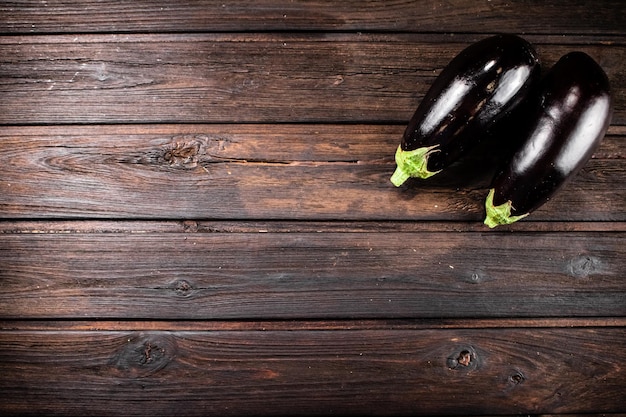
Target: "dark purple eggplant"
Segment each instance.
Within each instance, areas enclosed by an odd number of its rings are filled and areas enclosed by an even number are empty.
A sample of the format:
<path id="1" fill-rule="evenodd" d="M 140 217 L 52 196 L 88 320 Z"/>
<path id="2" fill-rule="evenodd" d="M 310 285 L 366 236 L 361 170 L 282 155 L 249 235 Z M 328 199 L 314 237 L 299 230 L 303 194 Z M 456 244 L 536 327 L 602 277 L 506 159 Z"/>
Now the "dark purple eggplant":
<path id="1" fill-rule="evenodd" d="M 427 178 L 441 171 L 464 155 L 479 142 L 489 128 L 514 110 L 523 100 L 538 79 L 540 70 L 539 59 L 531 45 L 523 39 L 514 35 L 503 34 L 490 37 L 475 43 L 460 52 L 441 72 L 419 105 L 409 122 L 395 156 L 397 168 L 391 178 L 393 184 L 400 187 L 409 177 Z"/>
<path id="2" fill-rule="evenodd" d="M 608 78 L 600 66 L 589 56 L 582 52 L 571 52 L 560 59 L 550 70 L 540 84 L 537 95 L 529 113 L 523 117 L 525 126 L 520 147 L 503 167 L 497 170 L 485 204 L 486 208 L 485 224 L 492 228 L 502 224 L 509 224 L 521 219 L 547 202 L 555 192 L 574 176 L 590 158 L 604 136 L 609 126 L 612 113 L 612 102 Z"/>

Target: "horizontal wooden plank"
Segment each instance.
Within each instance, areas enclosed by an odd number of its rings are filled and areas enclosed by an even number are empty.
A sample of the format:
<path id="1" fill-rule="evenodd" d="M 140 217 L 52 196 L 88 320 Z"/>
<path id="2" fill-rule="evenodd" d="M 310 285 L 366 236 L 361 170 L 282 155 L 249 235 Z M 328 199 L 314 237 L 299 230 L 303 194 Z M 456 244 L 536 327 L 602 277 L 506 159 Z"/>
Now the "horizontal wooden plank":
<path id="1" fill-rule="evenodd" d="M 316 122 L 406 122 L 440 70 L 463 48 L 484 36 L 469 36 L 393 34 L 327 34 L 254 33 L 247 34 L 93 35 L 37 36 L 0 36 L 0 82 L 3 99 L 0 103 L 0 124 L 143 123 L 187 122 L 191 123 Z M 597 59 L 610 78 L 615 98 L 614 125 L 626 125 L 626 76 L 623 63 L 626 59 L 626 46 L 614 38 L 592 39 L 576 37 L 573 44 L 562 41 L 560 36 L 554 43 L 538 40 L 537 48 L 546 68 L 567 52 L 581 49 Z"/>
<path id="2" fill-rule="evenodd" d="M 344 233 L 204 233 L 0 234 L 0 319 L 162 319 L 211 320 L 322 319 L 355 318 L 360 319 L 498 317 L 626 317 L 626 289 L 622 275 L 626 268 L 625 232 L 510 233 L 490 232 Z"/>
<path id="3" fill-rule="evenodd" d="M 443 2 L 434 0 L 418 1 L 346 0 L 339 2 L 332 0 L 299 2 L 270 0 L 202 1 L 169 1 L 163 0 L 141 1 L 49 0 L 44 3 L 21 1 L 5 1 L 0 4 L 0 33 L 145 32 L 313 30 L 348 31 L 475 32 L 487 30 L 496 32 L 509 31 L 537 33 L 601 33 L 606 34 L 623 33 L 623 3 L 619 0 L 603 0 L 590 3 L 583 0 L 571 1 L 554 0 L 548 1 L 513 2 L 501 0 L 491 0 L 487 2 L 471 2 L 456 0 Z"/>
<path id="4" fill-rule="evenodd" d="M 384 415 L 461 415 L 624 412 L 623 388 L 626 335 L 625 328 L 579 328 L 575 329 L 498 329 L 291 331 L 184 331 L 114 332 L 91 331 L 56 332 L 0 331 L 0 390 L 3 394 L 0 410 L 3 414 L 38 415 L 203 415 Z"/>
<path id="5" fill-rule="evenodd" d="M 363 221 L 260 221 L 206 220 L 199 221 L 193 220 L 139 220 L 135 221 L 111 220 L 5 220 L 0 222 L 0 234 L 31 234 L 116 233 L 144 234 L 149 233 L 327 233 L 331 232 L 352 233 L 406 233 L 429 232 L 486 232 L 483 223 L 471 222 Z M 503 226 L 500 231 L 531 232 L 626 232 L 626 222 L 548 222 L 526 221 L 509 226 Z"/>
<path id="6" fill-rule="evenodd" d="M 398 330 L 487 329 L 583 328 L 626 328 L 626 317 L 542 317 L 540 318 L 502 318 L 490 319 L 480 318 L 396 319 L 370 319 L 280 320 L 253 321 L 211 320 L 96 320 L 83 319 L 67 320 L 0 320 L 0 331 L 43 331 L 47 332 L 88 331 L 192 331 L 196 332 L 231 331 L 326 331 L 383 330 L 394 331 Z"/>
<path id="7" fill-rule="evenodd" d="M 289 125 L 160 125 L 8 127 L 0 128 L 0 218 L 218 219 L 363 220 L 408 220 L 482 221 L 486 192 L 497 154 L 478 152 L 453 168 L 426 181 L 414 181 L 408 186 L 396 188 L 388 181 L 395 167 L 393 155 L 404 129 L 402 125 Z M 626 135 L 623 127 L 613 127 L 596 154 L 579 175 L 547 204 L 523 221 L 626 221 L 624 206 L 626 191 L 624 177 L 626 158 L 622 144 Z"/>

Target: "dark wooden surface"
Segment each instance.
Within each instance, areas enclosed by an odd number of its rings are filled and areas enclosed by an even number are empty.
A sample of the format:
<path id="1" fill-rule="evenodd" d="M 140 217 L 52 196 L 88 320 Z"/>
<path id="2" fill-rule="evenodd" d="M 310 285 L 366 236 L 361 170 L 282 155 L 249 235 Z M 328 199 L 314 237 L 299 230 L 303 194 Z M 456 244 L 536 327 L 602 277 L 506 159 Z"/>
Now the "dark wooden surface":
<path id="1" fill-rule="evenodd" d="M 626 414 L 626 150 L 626 7 L 622 1 L 276 1 L 48 1 L 0 2 L 0 415 L 541 415 Z M 442 67 L 467 44 L 503 30 L 519 34 L 535 44 L 545 69 L 570 50 L 585 50 L 604 67 L 612 83 L 615 106 L 613 122 L 601 146 L 581 172 L 553 200 L 523 221 L 490 231 L 481 221 L 493 156 L 478 152 L 440 176 L 397 189 L 388 180 L 394 168 L 393 154 L 410 115 Z"/>

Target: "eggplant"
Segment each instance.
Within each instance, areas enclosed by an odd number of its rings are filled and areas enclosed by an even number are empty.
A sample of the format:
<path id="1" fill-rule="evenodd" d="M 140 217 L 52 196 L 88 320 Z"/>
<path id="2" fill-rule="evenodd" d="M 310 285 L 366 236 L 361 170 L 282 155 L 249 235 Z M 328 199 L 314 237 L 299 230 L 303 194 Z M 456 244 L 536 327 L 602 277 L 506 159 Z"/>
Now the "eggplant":
<path id="1" fill-rule="evenodd" d="M 603 138 L 610 124 L 612 113 L 612 100 L 607 76 L 601 67 L 588 55 L 582 52 L 571 52 L 562 57 L 550 70 L 540 83 L 537 94 L 523 118 L 525 126 L 521 133 L 521 144 L 508 161 L 496 171 L 485 203 L 486 215 L 484 223 L 491 228 L 520 220 L 544 204 L 569 180 L 573 177 L 591 157 Z"/>
<path id="2" fill-rule="evenodd" d="M 539 58 L 531 45 L 520 37 L 508 34 L 500 34 L 478 41 L 462 51 L 443 69 L 418 106 L 407 126 L 395 155 L 397 167 L 391 178 L 393 184 L 400 187 L 410 176 L 424 179 L 436 174 L 463 156 L 479 142 L 489 128 L 514 110 L 529 93 L 538 80 L 540 69 Z"/>

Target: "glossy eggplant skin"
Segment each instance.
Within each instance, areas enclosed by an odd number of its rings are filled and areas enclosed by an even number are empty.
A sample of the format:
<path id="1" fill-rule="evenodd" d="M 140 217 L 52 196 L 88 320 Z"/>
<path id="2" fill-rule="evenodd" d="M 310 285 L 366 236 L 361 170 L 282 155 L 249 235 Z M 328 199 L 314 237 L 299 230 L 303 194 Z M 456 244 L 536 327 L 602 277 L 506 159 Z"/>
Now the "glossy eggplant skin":
<path id="1" fill-rule="evenodd" d="M 529 93 L 538 80 L 540 71 L 539 59 L 533 47 L 525 40 L 515 35 L 501 34 L 478 41 L 460 52 L 441 72 L 419 105 L 409 122 L 396 153 L 397 168 L 391 180 L 397 187 L 411 177 L 428 178 L 456 161 L 477 144 L 491 126 L 515 109 Z"/>
<path id="2" fill-rule="evenodd" d="M 522 133 L 523 141 L 508 162 L 496 172 L 485 206 L 487 214 L 485 222 L 489 227 L 512 223 L 524 217 L 544 204 L 570 179 L 574 176 L 590 158 L 599 145 L 609 126 L 612 113 L 612 102 L 608 78 L 600 66 L 589 56 L 582 52 L 571 52 L 560 59 L 550 70 L 541 82 L 537 95 L 524 118 L 525 129 Z"/>

